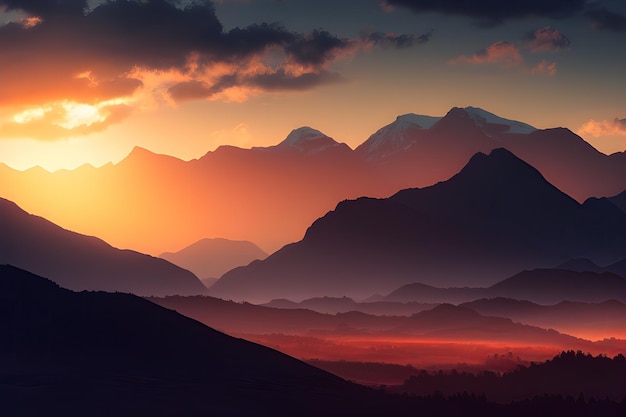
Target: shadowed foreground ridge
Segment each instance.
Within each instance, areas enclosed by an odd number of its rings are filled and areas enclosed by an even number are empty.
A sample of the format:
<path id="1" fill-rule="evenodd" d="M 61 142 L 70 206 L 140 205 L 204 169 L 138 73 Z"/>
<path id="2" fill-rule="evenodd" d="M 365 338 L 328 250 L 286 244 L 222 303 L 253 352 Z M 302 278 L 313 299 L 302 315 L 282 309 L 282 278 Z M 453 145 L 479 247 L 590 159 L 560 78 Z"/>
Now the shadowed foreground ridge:
<path id="1" fill-rule="evenodd" d="M 66 417 L 81 416 L 302 416 L 490 416 L 565 415 L 624 416 L 626 401 L 605 400 L 573 403 L 564 397 L 542 396 L 507 404 L 491 403 L 482 395 L 455 394 L 445 397 L 440 393 L 418 397 L 388 395 L 355 385 L 268 348 L 222 334 L 195 321 L 132 295 L 95 292 L 76 293 L 59 287 L 50 281 L 14 267 L 0 264 L 0 392 L 0 411 L 7 416 L 61 415 Z"/>
<path id="2" fill-rule="evenodd" d="M 186 317 L 129 294 L 94 292 L 77 293 L 63 289 L 50 281 L 14 267 L 0 265 L 0 407 L 3 415 L 123 416 L 276 415 L 385 415 L 381 410 L 395 410 L 400 404 L 394 399 L 353 384 L 271 349 L 225 335 Z"/>

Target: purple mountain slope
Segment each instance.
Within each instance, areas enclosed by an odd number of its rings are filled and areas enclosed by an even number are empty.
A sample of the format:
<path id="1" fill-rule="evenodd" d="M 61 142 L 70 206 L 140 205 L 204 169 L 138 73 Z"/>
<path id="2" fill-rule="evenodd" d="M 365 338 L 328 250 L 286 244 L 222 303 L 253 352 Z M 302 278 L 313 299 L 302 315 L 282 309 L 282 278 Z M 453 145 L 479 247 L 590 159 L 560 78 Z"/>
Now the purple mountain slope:
<path id="1" fill-rule="evenodd" d="M 265 260 L 228 272 L 211 289 L 212 294 L 220 297 L 253 301 L 266 301 L 276 298 L 302 299 L 321 295 L 363 297 L 376 293 L 388 292 L 404 284 L 418 282 L 438 286 L 481 286 L 494 283 L 521 270 L 552 266 L 573 258 L 585 257 L 602 264 L 618 261 L 626 251 L 626 214 L 606 199 L 592 199 L 581 205 L 546 181 L 537 170 L 504 149 L 497 149 L 488 154 L 476 154 L 460 172 L 449 180 L 424 189 L 406 189 L 387 199 L 361 198 L 340 203 L 335 210 L 313 223 L 302 241 L 286 246 Z"/>
<path id="2" fill-rule="evenodd" d="M 8 200 L 0 198 L 0 264 L 10 264 L 50 278 L 63 287 L 74 290 L 98 290 L 128 292 L 141 295 L 202 294 L 207 291 L 198 278 L 191 273 L 164 260 L 129 250 L 120 250 L 95 237 L 78 234 L 62 228 L 42 218 L 27 213 Z"/>

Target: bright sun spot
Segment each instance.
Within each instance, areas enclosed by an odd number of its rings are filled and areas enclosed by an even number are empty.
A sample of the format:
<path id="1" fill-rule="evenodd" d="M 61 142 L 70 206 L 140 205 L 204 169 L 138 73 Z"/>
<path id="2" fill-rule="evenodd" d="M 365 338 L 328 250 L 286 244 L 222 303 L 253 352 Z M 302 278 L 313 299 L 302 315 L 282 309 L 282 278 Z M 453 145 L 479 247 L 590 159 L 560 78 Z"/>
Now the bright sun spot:
<path id="1" fill-rule="evenodd" d="M 33 108 L 25 110 L 20 113 L 13 115 L 13 121 L 19 124 L 26 124 L 38 121 L 42 121 L 70 130 L 83 126 L 89 127 L 95 124 L 102 123 L 110 116 L 111 112 L 109 108 L 117 105 L 129 104 L 131 100 L 127 98 L 119 98 L 101 102 L 93 105 L 66 100 L 50 104 L 46 106 Z"/>
<path id="2" fill-rule="evenodd" d="M 62 121 L 56 123 L 57 125 L 69 130 L 81 126 L 90 126 L 95 123 L 101 123 L 106 120 L 107 114 L 101 113 L 99 106 L 95 106 L 73 102 L 66 102 L 68 101 L 62 103 L 62 107 L 65 112 Z"/>
<path id="3" fill-rule="evenodd" d="M 22 112 L 13 116 L 13 118 L 16 123 L 25 124 L 30 122 L 34 120 L 38 120 L 43 118 L 47 112 L 51 111 L 53 109 L 50 107 L 41 107 L 39 108 L 29 109 Z"/>

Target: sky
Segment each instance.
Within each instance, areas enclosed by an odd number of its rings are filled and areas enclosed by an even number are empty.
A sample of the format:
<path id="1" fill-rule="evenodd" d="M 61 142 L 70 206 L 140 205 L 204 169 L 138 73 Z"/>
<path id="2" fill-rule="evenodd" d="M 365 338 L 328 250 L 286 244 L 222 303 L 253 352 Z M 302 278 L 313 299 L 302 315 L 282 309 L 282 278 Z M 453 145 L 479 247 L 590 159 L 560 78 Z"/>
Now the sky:
<path id="1" fill-rule="evenodd" d="M 20 170 L 39 165 L 49 170 L 72 169 L 87 163 L 97 166 L 121 160 L 136 146 L 188 160 L 227 144 L 246 148 L 278 144 L 293 129 L 307 125 L 355 148 L 378 129 L 406 113 L 442 116 L 452 107 L 474 106 L 539 128 L 568 127 L 605 154 L 626 150 L 626 2 L 619 0 L 538 0 L 516 1 L 484 0 L 361 0 L 357 1 L 251 0 L 194 1 L 190 0 L 0 0 L 0 162 Z"/>

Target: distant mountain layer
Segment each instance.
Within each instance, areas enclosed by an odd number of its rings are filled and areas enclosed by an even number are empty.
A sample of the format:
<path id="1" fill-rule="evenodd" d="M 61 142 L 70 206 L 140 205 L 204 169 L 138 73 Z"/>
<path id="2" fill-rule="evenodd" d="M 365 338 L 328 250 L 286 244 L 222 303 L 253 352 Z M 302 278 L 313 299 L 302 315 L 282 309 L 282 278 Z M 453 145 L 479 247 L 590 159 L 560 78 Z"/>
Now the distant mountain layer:
<path id="1" fill-rule="evenodd" d="M 150 298 L 150 301 L 200 321 L 210 326 L 231 334 L 279 334 L 323 337 L 329 340 L 358 337 L 370 340 L 383 339 L 436 340 L 498 342 L 514 342 L 579 349 L 591 349 L 592 345 L 589 341 L 579 339 L 555 331 L 513 322 L 507 318 L 483 315 L 469 308 L 442 304 L 409 316 L 378 316 L 357 312 L 339 313 L 334 315 L 324 314 L 302 309 L 278 309 L 199 296 L 189 297 L 172 296 L 163 298 Z"/>
<path id="2" fill-rule="evenodd" d="M 210 293 L 218 297 L 256 302 L 266 302 L 275 298 L 302 299 L 321 296 L 345 296 L 361 298 L 377 293 L 387 293 L 404 284 L 419 282 L 440 287 L 451 286 L 481 286 L 490 285 L 521 270 L 552 266 L 574 258 L 585 257 L 604 265 L 624 258 L 626 251 L 626 214 L 607 199 L 590 199 L 580 204 L 553 186 L 534 168 L 504 149 L 497 149 L 488 154 L 476 154 L 460 172 L 449 180 L 426 188 L 404 190 L 387 199 L 363 198 L 342 202 L 332 211 L 312 224 L 302 241 L 286 246 L 263 261 L 229 271 L 211 287 Z"/>
<path id="3" fill-rule="evenodd" d="M 554 305 L 544 306 L 526 301 L 520 301 L 508 298 L 493 298 L 476 300 L 459 306 L 469 308 L 483 315 L 505 317 L 515 321 L 540 327 L 556 329 L 560 332 L 589 339 L 601 339 L 611 336 L 622 339 L 626 339 L 626 304 L 615 300 L 605 301 L 601 303 L 585 303 L 564 301 Z"/>
<path id="4" fill-rule="evenodd" d="M 390 411 L 405 416 L 400 402 L 346 381 L 268 348 L 222 334 L 193 320 L 132 295 L 95 292 L 76 293 L 62 289 L 50 281 L 10 266 L 0 265 L 0 326 L 3 330 L 0 340 L 0 393 L 3 415 L 124 416 L 204 416 L 208 415 L 231 416 L 251 415 L 260 416 L 341 416 L 350 415 L 381 416 Z"/>
<path id="5" fill-rule="evenodd" d="M 202 294 L 206 292 L 204 285 L 191 273 L 164 260 L 129 250 L 121 250 L 114 248 L 98 238 L 78 234 L 62 228 L 42 218 L 27 213 L 12 202 L 0 198 L 0 264 L 10 264 L 50 278 L 63 287 L 74 290 L 97 290 L 127 292 L 141 295 Z"/>
<path id="6" fill-rule="evenodd" d="M 298 303 L 284 299 L 275 299 L 263 306 L 282 309 L 306 309 L 326 314 L 348 313 L 346 312 L 356 311 L 374 315 L 398 315 L 405 316 L 412 315 L 423 310 L 432 308 L 436 305 L 433 303 L 425 303 L 411 302 L 405 303 L 381 301 L 361 302 L 357 302 L 350 298 L 346 297 L 317 297 L 304 300 Z"/>
<path id="7" fill-rule="evenodd" d="M 492 298 L 501 297 L 519 300 L 524 300 L 546 305 L 554 304 L 566 301 L 596 303 L 612 300 L 619 300 L 626 303 L 626 279 L 615 274 L 604 272 L 581 272 L 559 269 L 537 269 L 529 271 L 524 271 L 486 288 L 439 288 L 419 283 L 413 283 L 405 285 L 393 291 L 386 296 L 378 299 L 390 302 L 438 302 L 461 303 L 472 301 L 481 298 Z"/>
<path id="8" fill-rule="evenodd" d="M 226 272 L 238 266 L 246 265 L 257 259 L 264 259 L 268 255 L 252 242 L 244 241 L 235 241 L 219 238 L 211 239 L 205 238 L 175 253 L 167 252 L 160 255 L 160 257 L 192 272 L 203 280 L 209 278 L 218 278 Z"/>
<path id="9" fill-rule="evenodd" d="M 448 179 L 459 171 L 476 152 L 488 153 L 495 148 L 506 148 L 536 168 L 554 185 L 580 202 L 589 197 L 615 196 L 626 190 L 626 154 L 618 153 L 608 156 L 599 152 L 577 135 L 564 128 L 540 130 L 521 122 L 504 118 L 474 107 L 452 108 L 444 117 L 436 117 L 406 114 L 380 129 L 354 150 L 311 127 L 295 128 L 283 141 L 274 146 L 243 149 L 231 146 L 222 146 L 196 160 L 186 161 L 136 148 L 122 162 L 97 168 L 89 166 L 49 173 L 37 167 L 20 173 L 0 163 L 0 186 L 4 197 L 69 229 L 101 237 L 115 246 L 131 248 L 156 255 L 175 247 L 182 247 L 207 236 L 252 241 L 271 251 L 302 238 L 307 227 L 316 219 L 335 207 L 337 202 L 362 196 L 387 197 L 402 189 L 429 186 Z"/>

